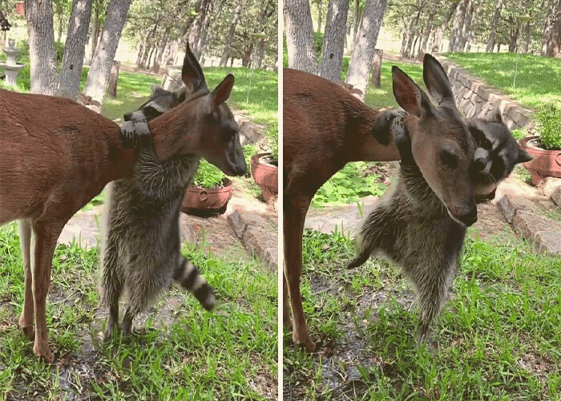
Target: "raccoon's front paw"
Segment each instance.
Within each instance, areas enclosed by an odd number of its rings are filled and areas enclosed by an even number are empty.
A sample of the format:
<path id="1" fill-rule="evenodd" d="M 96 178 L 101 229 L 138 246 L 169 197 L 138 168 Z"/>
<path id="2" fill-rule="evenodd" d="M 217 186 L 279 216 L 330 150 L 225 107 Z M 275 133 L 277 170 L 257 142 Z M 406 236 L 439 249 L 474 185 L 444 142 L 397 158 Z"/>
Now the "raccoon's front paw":
<path id="1" fill-rule="evenodd" d="M 389 144 L 390 138 L 391 133 L 392 135 L 392 122 L 403 117 L 403 112 L 399 111 L 389 110 L 381 113 L 376 119 L 374 127 L 373 134 L 377 141 L 384 145 Z"/>
<path id="2" fill-rule="evenodd" d="M 123 123 L 121 127 L 121 137 L 123 144 L 124 148 L 133 148 L 139 144 L 147 140 L 151 139 L 151 133 L 149 128 L 148 123 L 141 112 L 135 112 L 130 114 L 129 120 Z"/>
<path id="3" fill-rule="evenodd" d="M 413 161 L 411 146 L 411 140 L 408 132 L 404 122 L 402 118 L 395 118 L 392 123 L 391 131 L 396 145 L 400 154 L 402 162 L 406 162 L 408 163 Z"/>

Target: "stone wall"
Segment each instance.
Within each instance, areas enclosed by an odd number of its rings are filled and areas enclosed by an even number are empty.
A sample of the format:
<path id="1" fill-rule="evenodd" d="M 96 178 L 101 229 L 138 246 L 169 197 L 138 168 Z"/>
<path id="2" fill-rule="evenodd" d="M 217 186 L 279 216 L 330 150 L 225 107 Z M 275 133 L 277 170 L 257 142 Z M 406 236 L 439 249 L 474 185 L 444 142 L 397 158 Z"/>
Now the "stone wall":
<path id="1" fill-rule="evenodd" d="M 484 118 L 494 110 L 498 108 L 501 112 L 503 120 L 511 130 L 526 127 L 532 123 L 530 117 L 531 111 L 523 108 L 507 96 L 494 89 L 456 64 L 444 58 L 438 58 L 448 75 L 458 108 L 464 113 L 467 118 Z"/>

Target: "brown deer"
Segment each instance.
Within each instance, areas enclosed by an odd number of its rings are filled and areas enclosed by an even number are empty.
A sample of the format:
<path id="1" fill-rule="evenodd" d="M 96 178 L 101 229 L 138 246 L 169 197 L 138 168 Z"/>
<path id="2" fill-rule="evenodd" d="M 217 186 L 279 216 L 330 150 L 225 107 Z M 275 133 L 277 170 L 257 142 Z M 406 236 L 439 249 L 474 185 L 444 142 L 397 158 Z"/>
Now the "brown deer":
<path id="1" fill-rule="evenodd" d="M 48 344 L 45 310 L 46 299 L 49 288 L 52 258 L 58 236 L 69 218 L 101 191 L 109 181 L 132 177 L 136 158 L 134 149 L 124 149 L 119 125 L 68 99 L 40 95 L 22 94 L 0 90 L 0 225 L 19 219 L 23 261 L 26 274 L 24 307 L 18 324 L 27 336 L 34 339 L 34 353 L 48 362 L 55 360 Z M 201 67 L 187 45 L 182 75 L 183 80 L 192 95 L 175 108 L 150 122 L 149 127 L 153 137 L 155 154 L 161 162 L 175 155 L 190 154 L 201 155 L 227 172 L 238 164 L 238 154 L 220 136 L 220 130 L 216 130 L 216 118 L 220 118 L 222 104 L 217 104 L 204 83 Z M 214 92 L 222 92 L 233 84 L 233 77 L 229 74 Z"/>
<path id="2" fill-rule="evenodd" d="M 455 221 L 459 221 L 466 225 L 472 225 L 477 217 L 474 195 L 468 171 L 473 151 L 468 130 L 456 109 L 446 74 L 437 60 L 427 54 L 424 59 L 423 79 L 430 93 L 438 102 L 438 106 L 433 106 L 425 93 L 402 71 L 395 66 L 392 71 L 394 95 L 398 103 L 408 114 L 404 119 L 395 119 L 397 114 L 392 112 L 380 113 L 369 108 L 337 85 L 318 77 L 299 71 L 285 70 L 283 103 L 284 111 L 284 239 L 285 243 L 284 322 L 290 323 L 287 298 L 290 294 L 293 317 L 293 339 L 295 343 L 303 344 L 308 352 L 314 351 L 315 345 L 308 333 L 299 288 L 302 263 L 302 237 L 305 217 L 312 198 L 316 192 L 328 179 L 348 162 L 372 160 L 379 161 L 400 160 L 400 155 L 393 141 L 390 121 L 403 121 L 410 138 L 413 155 L 428 184 L 433 188 Z M 454 159 L 457 167 L 451 170 L 442 160 Z"/>

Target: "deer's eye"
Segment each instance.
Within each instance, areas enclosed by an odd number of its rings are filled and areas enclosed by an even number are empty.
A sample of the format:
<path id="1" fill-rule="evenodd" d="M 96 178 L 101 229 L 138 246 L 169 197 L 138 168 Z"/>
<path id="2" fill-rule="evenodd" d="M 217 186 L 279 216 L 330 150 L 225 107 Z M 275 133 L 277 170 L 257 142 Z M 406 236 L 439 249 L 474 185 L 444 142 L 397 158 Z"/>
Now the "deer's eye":
<path id="1" fill-rule="evenodd" d="M 455 169 L 458 165 L 458 157 L 451 151 L 446 149 L 442 149 L 440 152 L 440 159 L 443 166 L 450 169 Z"/>

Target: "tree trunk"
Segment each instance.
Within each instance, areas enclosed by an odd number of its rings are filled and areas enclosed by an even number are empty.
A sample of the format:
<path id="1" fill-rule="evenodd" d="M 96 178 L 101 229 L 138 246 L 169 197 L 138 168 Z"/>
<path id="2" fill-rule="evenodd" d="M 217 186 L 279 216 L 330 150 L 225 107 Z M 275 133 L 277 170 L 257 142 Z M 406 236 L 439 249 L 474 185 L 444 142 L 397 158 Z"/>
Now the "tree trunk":
<path id="1" fill-rule="evenodd" d="M 434 37 L 434 41 L 432 49 L 432 52 L 439 52 L 440 48 L 443 38 L 444 33 L 449 23 L 457 8 L 460 1 L 458 0 L 450 4 L 450 6 L 441 24 L 437 30 Z"/>
<path id="2" fill-rule="evenodd" d="M 437 9 L 436 6 L 434 10 L 430 12 L 423 36 L 421 44 L 419 49 L 418 56 L 422 56 L 426 51 L 429 46 L 429 39 L 432 28 L 433 21 L 436 14 Z"/>
<path id="3" fill-rule="evenodd" d="M 92 99 L 102 103 L 105 90 L 110 71 L 115 55 L 126 19 L 128 10 L 132 0 L 112 0 L 108 6 L 106 18 L 100 42 L 97 47 L 90 71 L 86 83 L 85 90 L 85 94 L 92 97 Z"/>
<path id="4" fill-rule="evenodd" d="M 551 57 L 561 57 L 561 0 L 551 0 L 548 9 L 548 13 L 544 27 L 542 39 L 542 48 L 541 55 Z"/>
<path id="5" fill-rule="evenodd" d="M 516 52 L 518 45 L 518 40 L 520 32 L 520 27 L 517 21 L 516 21 L 512 18 L 510 22 L 511 22 L 511 26 L 509 32 L 509 52 Z"/>
<path id="6" fill-rule="evenodd" d="M 87 39 L 92 8 L 92 0 L 75 0 L 74 2 L 72 14 L 69 21 L 62 67 L 59 76 L 59 84 L 58 95 L 72 99 L 76 99 L 79 90 L 79 86 Z"/>
<path id="7" fill-rule="evenodd" d="M 212 0 L 202 0 L 198 11 L 198 14 L 191 26 L 188 37 L 188 40 L 191 50 L 197 59 L 199 59 L 201 55 L 201 52 L 198 45 L 202 30 L 208 15 L 209 10 L 211 6 Z"/>
<path id="8" fill-rule="evenodd" d="M 220 63 L 220 67 L 226 67 L 228 59 L 230 55 L 231 49 L 231 43 L 233 43 L 235 31 L 239 20 L 240 16 L 242 10 L 243 0 L 238 0 L 237 3 L 236 8 L 234 12 L 226 40 Z"/>
<path id="9" fill-rule="evenodd" d="M 466 45 L 471 32 L 471 22 L 474 10 L 474 0 L 467 0 L 466 5 L 466 9 L 463 23 L 462 27 L 460 31 L 460 35 L 457 41 L 457 51 L 464 51 Z"/>
<path id="10" fill-rule="evenodd" d="M 346 32 L 349 0 L 330 0 L 326 21 L 322 53 L 322 57 L 319 72 L 320 76 L 329 80 L 337 82 L 341 80 L 342 60 L 344 49 Z"/>
<path id="11" fill-rule="evenodd" d="M 318 16 L 317 29 L 317 33 L 321 33 L 322 21 L 322 0 L 318 0 L 317 2 L 318 10 Z"/>
<path id="12" fill-rule="evenodd" d="M 261 38 L 258 42 L 257 47 L 257 56 L 253 62 L 253 68 L 261 69 L 264 56 L 265 52 L 265 46 L 266 42 L 265 39 Z"/>
<path id="13" fill-rule="evenodd" d="M 361 16 L 360 7 L 360 0 L 355 0 L 354 3 L 354 19 L 352 29 L 352 42 L 350 43 L 354 43 L 356 39 L 357 31 L 358 33 L 359 24 Z"/>
<path id="14" fill-rule="evenodd" d="M 363 99 L 366 92 L 366 88 L 370 72 L 372 67 L 377 38 L 386 8 L 387 0 L 368 0 L 365 6 L 359 30 L 357 36 L 352 55 L 346 80 L 346 83 L 350 84 L 355 88 L 361 90 L 363 94 Z"/>
<path id="15" fill-rule="evenodd" d="M 372 82 L 375 87 L 381 87 L 381 72 L 383 57 L 383 50 L 381 49 L 375 49 L 375 53 L 373 63 Z"/>
<path id="16" fill-rule="evenodd" d="M 62 35 L 63 31 L 63 10 L 62 3 L 58 2 L 56 9 L 56 11 L 58 22 L 57 42 L 61 42 Z"/>
<path id="17" fill-rule="evenodd" d="M 94 14 L 92 30 L 92 34 L 90 40 L 90 53 L 88 58 L 87 63 L 91 65 L 95 52 L 98 43 L 100 30 L 100 14 L 101 4 L 100 0 L 95 0 L 95 5 L 93 6 L 94 10 Z"/>
<path id="18" fill-rule="evenodd" d="M 495 44 L 495 38 L 496 32 L 500 18 L 501 11 L 505 0 L 497 0 L 497 5 L 496 5 L 491 24 L 489 36 L 486 47 L 486 52 L 492 52 Z"/>
<path id="19" fill-rule="evenodd" d="M 528 54 L 530 50 L 531 40 L 531 26 L 530 21 L 527 21 L 525 25 L 525 40 L 523 52 L 526 54 Z"/>
<path id="20" fill-rule="evenodd" d="M 316 55 L 313 37 L 312 22 L 308 0 L 284 0 L 283 7 L 289 66 L 291 68 L 306 71 L 315 74 L 317 73 L 317 68 Z"/>
<path id="21" fill-rule="evenodd" d="M 451 32 L 449 46 L 448 51 L 450 52 L 457 51 L 459 47 L 458 44 L 461 34 L 461 30 L 463 26 L 466 12 L 466 3 L 470 0 L 462 0 L 459 4 L 458 8 L 457 8 L 452 29 Z"/>
<path id="22" fill-rule="evenodd" d="M 116 61 L 114 61 L 112 66 L 111 68 L 109 80 L 108 85 L 108 93 L 111 98 L 116 98 L 117 96 L 117 90 L 118 78 L 120 66 L 120 62 Z"/>
<path id="23" fill-rule="evenodd" d="M 57 88 L 57 69 L 56 54 L 54 46 L 53 11 L 51 0 L 27 0 L 25 3 L 25 16 L 28 26 L 29 47 L 30 55 L 31 85 L 31 91 L 38 94 L 55 95 Z"/>
<path id="24" fill-rule="evenodd" d="M 139 47 L 135 64 L 136 65 L 136 69 L 137 71 L 140 67 L 140 66 L 144 52 L 145 46 L 145 40 L 143 36 L 141 36 L 141 39 L 139 43 Z"/>

